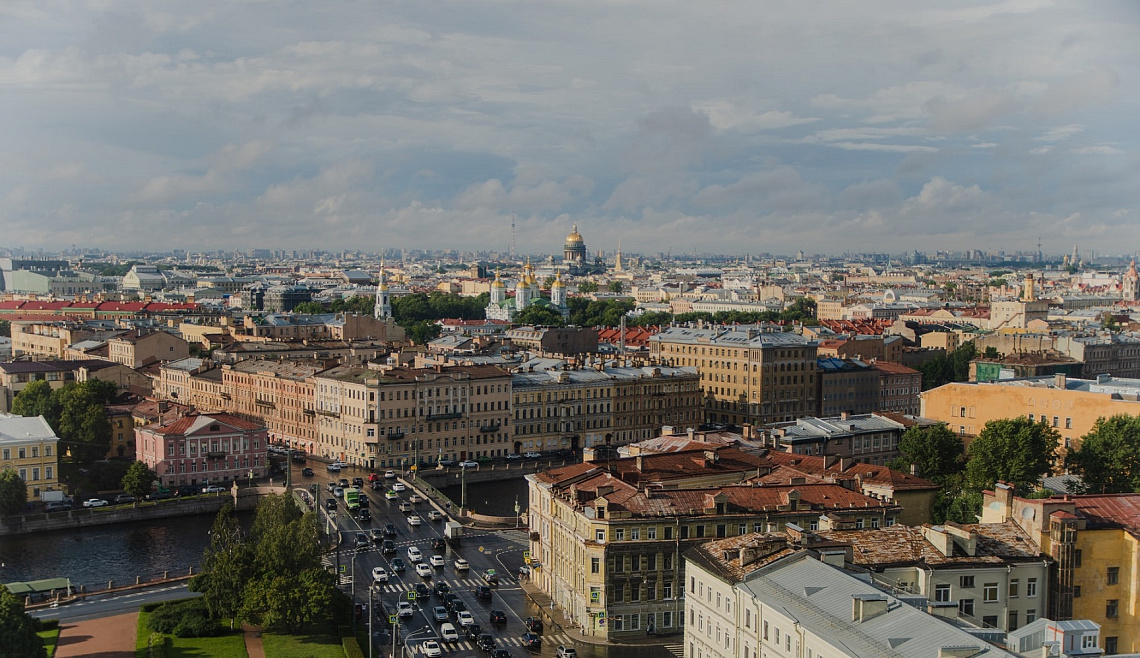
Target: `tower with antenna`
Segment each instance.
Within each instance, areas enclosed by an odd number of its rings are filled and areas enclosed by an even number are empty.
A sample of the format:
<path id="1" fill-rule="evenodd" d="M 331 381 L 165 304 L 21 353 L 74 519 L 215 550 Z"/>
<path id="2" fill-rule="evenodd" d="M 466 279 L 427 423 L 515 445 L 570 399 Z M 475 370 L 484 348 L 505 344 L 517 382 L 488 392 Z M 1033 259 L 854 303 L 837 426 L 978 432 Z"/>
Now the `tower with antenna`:
<path id="1" fill-rule="evenodd" d="M 516 256 L 516 217 L 514 213 L 511 214 L 510 234 L 509 257 L 513 260 Z"/>

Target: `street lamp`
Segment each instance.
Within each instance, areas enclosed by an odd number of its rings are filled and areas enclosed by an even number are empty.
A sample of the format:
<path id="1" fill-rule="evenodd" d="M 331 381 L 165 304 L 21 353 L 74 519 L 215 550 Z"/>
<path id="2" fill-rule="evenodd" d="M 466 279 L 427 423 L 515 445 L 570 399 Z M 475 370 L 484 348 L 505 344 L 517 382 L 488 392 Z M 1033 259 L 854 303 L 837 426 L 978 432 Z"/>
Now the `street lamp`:
<path id="1" fill-rule="evenodd" d="M 520 527 L 521 522 L 520 507 L 517 495 L 516 497 L 514 507 L 514 512 L 516 516 L 516 530 Z"/>
<path id="2" fill-rule="evenodd" d="M 410 649 L 409 645 L 409 641 L 415 636 L 425 632 L 434 630 L 429 626 L 424 626 L 424 627 L 416 631 L 409 633 L 405 639 L 403 645 L 404 651 L 406 655 L 413 655 Z"/>

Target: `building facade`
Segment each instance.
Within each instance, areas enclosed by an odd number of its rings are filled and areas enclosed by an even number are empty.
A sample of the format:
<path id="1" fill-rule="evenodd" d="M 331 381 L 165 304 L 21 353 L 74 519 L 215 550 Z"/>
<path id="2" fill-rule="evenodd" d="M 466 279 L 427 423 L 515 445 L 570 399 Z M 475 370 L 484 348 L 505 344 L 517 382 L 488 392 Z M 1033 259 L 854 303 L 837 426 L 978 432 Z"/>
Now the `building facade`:
<path id="1" fill-rule="evenodd" d="M 194 413 L 167 423 L 135 428 L 136 459 L 143 462 L 157 474 L 160 483 L 166 487 L 186 485 L 222 485 L 241 479 L 265 477 L 268 473 L 268 434 L 264 425 L 246 420 L 231 414 L 206 414 Z"/>
<path id="2" fill-rule="evenodd" d="M 0 414 L 0 470 L 14 470 L 26 484 L 28 501 L 38 501 L 44 492 L 59 490 L 58 455 L 58 438 L 43 416 L 29 417 Z"/>

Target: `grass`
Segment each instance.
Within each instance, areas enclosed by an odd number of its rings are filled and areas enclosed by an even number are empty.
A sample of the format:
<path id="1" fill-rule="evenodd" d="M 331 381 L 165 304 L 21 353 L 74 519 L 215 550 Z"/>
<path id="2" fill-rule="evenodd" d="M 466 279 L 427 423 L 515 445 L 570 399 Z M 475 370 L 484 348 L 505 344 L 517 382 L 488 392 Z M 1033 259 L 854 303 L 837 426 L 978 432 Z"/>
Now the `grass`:
<path id="1" fill-rule="evenodd" d="M 238 630 L 218 637 L 200 638 L 179 638 L 168 635 L 171 639 L 171 649 L 168 654 L 171 658 L 202 658 L 206 657 L 217 658 L 248 658 L 243 633 Z M 136 658 L 146 658 L 149 638 L 151 632 L 147 625 L 150 613 L 140 610 L 136 642 Z"/>
<path id="2" fill-rule="evenodd" d="M 345 653 L 340 639 L 333 634 L 317 631 L 313 628 L 308 627 L 297 634 L 287 635 L 271 633 L 264 633 L 262 639 L 265 652 L 267 658 L 345 658 Z"/>
<path id="3" fill-rule="evenodd" d="M 57 625 L 55 628 L 39 631 L 38 634 L 44 644 L 48 658 L 54 656 L 58 642 L 59 637 L 61 630 Z"/>

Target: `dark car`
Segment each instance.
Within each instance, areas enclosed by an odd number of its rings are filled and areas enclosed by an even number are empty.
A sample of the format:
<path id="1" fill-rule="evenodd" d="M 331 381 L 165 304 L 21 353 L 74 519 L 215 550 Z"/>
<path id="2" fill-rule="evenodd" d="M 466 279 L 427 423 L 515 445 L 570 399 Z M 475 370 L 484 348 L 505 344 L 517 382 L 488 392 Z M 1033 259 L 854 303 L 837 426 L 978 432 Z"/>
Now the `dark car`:
<path id="1" fill-rule="evenodd" d="M 391 523 L 387 523 L 384 527 L 383 531 L 385 537 L 393 538 L 397 536 L 397 531 L 395 525 Z"/>
<path id="2" fill-rule="evenodd" d="M 488 633 L 481 633 L 476 640 L 476 646 L 480 649 L 488 652 L 493 651 L 496 647 L 494 637 Z"/>
<path id="3" fill-rule="evenodd" d="M 406 567 L 405 562 L 400 558 L 393 558 L 390 560 L 390 564 L 393 571 L 397 572 L 401 572 L 405 571 Z"/>
<path id="4" fill-rule="evenodd" d="M 450 593 L 445 594 L 442 596 L 444 603 L 449 609 L 452 602 L 460 599 L 460 597 L 456 594 L 448 592 Z"/>
<path id="5" fill-rule="evenodd" d="M 370 500 L 362 494 L 358 496 L 358 503 L 361 509 L 365 509 L 369 508 L 370 504 Z"/>
<path id="6" fill-rule="evenodd" d="M 371 489 L 376 490 L 384 490 L 385 486 L 383 485 L 382 481 L 376 480 L 378 481 L 373 481 L 370 485 Z"/>
<path id="7" fill-rule="evenodd" d="M 326 501 L 326 508 L 329 510 L 336 510 L 337 506 L 337 502 L 335 498 L 328 498 Z"/>
<path id="8" fill-rule="evenodd" d="M 432 611 L 432 615 L 434 620 L 439 623 L 445 622 L 449 620 L 448 612 L 445 607 L 441 606 L 435 606 Z"/>
<path id="9" fill-rule="evenodd" d="M 395 543 L 391 540 L 384 540 L 382 544 L 382 554 L 392 554 L 396 553 L 396 548 Z"/>
<path id="10" fill-rule="evenodd" d="M 359 521 L 364 522 L 371 522 L 371 517 L 370 512 L 367 508 L 363 508 L 359 510 L 357 517 Z"/>
<path id="11" fill-rule="evenodd" d="M 468 625 L 468 626 L 463 629 L 468 640 L 477 640 L 478 637 L 483 634 L 482 629 L 478 623 Z"/>
<path id="12" fill-rule="evenodd" d="M 430 540 L 430 545 L 433 550 L 438 550 L 442 551 L 446 549 L 446 541 L 442 538 L 437 537 Z"/>
<path id="13" fill-rule="evenodd" d="M 349 480 L 346 478 L 340 478 L 338 481 L 338 485 L 342 488 L 348 488 L 349 486 Z"/>
<path id="14" fill-rule="evenodd" d="M 62 501 L 47 502 L 44 509 L 48 512 L 64 511 L 69 510 L 73 507 L 70 503 Z"/>
<path id="15" fill-rule="evenodd" d="M 507 617 L 505 612 L 501 610 L 490 610 L 490 622 L 493 624 L 503 624 L 507 623 Z"/>
<path id="16" fill-rule="evenodd" d="M 451 592 L 450 586 L 445 582 L 440 581 L 435 584 L 434 590 L 437 596 L 442 598 Z"/>
<path id="17" fill-rule="evenodd" d="M 542 642 L 541 637 L 531 632 L 523 633 L 523 635 L 521 639 L 524 647 L 528 649 L 532 649 L 537 650 L 541 648 Z"/>
<path id="18" fill-rule="evenodd" d="M 509 651 L 505 649 L 496 649 L 491 652 L 490 657 L 493 658 L 511 658 L 511 655 Z"/>
<path id="19" fill-rule="evenodd" d="M 465 602 L 460 599 L 455 599 L 449 603 L 447 607 L 453 618 L 457 618 L 459 612 L 466 611 L 468 610 Z"/>
<path id="20" fill-rule="evenodd" d="M 529 631 L 536 634 L 541 634 L 543 631 L 543 624 L 541 618 L 527 617 L 524 621 L 524 625 L 527 629 Z"/>
<path id="21" fill-rule="evenodd" d="M 358 548 L 365 548 L 371 546 L 371 541 L 367 534 L 361 532 L 355 534 L 355 546 Z"/>
<path id="22" fill-rule="evenodd" d="M 421 599 L 429 597 L 431 590 L 426 584 L 422 582 L 415 583 L 414 589 L 417 594 L 417 599 Z"/>
<path id="23" fill-rule="evenodd" d="M 309 467 L 306 467 L 301 470 L 301 474 L 306 477 L 314 477 L 315 473 L 313 469 Z"/>
<path id="24" fill-rule="evenodd" d="M 195 486 L 191 485 L 177 487 L 174 494 L 178 497 L 198 495 L 199 491 Z"/>
<path id="25" fill-rule="evenodd" d="M 116 496 L 114 500 L 115 504 L 131 503 L 135 502 L 135 496 L 125 493 L 121 493 Z"/>
<path id="26" fill-rule="evenodd" d="M 475 595 L 479 600 L 488 601 L 492 599 L 492 593 L 490 587 L 485 585 L 480 585 L 475 587 Z"/>
<path id="27" fill-rule="evenodd" d="M 146 500 L 157 500 L 170 499 L 174 497 L 174 493 L 171 491 L 156 491 L 150 493 L 146 495 Z"/>
<path id="28" fill-rule="evenodd" d="M 352 480 L 352 486 L 358 488 L 363 488 L 364 484 L 364 481 L 362 477 L 354 477 Z"/>

